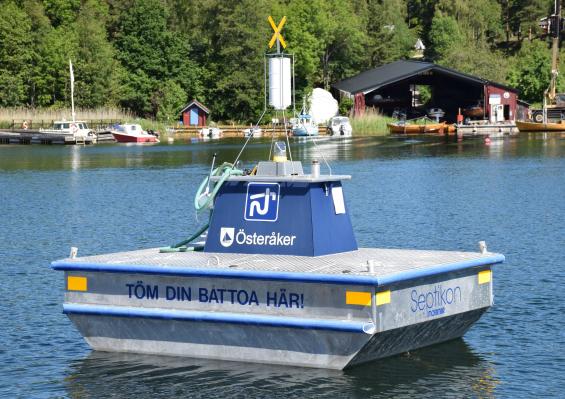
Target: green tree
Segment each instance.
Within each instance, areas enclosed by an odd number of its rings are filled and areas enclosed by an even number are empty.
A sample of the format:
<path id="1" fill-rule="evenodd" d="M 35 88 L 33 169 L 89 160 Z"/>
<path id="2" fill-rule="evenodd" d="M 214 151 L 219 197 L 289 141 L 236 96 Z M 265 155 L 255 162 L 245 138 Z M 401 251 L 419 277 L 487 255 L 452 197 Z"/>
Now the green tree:
<path id="1" fill-rule="evenodd" d="M 243 121 L 254 120 L 259 117 L 263 108 L 263 58 L 270 35 L 267 21 L 268 11 L 268 4 L 263 0 L 245 0 L 235 3 L 229 3 L 219 0 L 215 2 L 210 2 L 204 11 L 206 15 L 214 15 L 214 20 L 207 23 L 211 25 L 206 27 L 206 39 L 210 46 L 211 53 L 206 65 L 208 72 L 206 79 L 206 97 L 211 108 L 215 119 Z"/>
<path id="2" fill-rule="evenodd" d="M 50 29 L 48 33 L 43 36 L 36 46 L 37 55 L 36 60 L 37 63 L 34 68 L 34 75 L 36 104 L 40 106 L 53 106 L 59 108 L 65 108 L 70 107 L 70 90 L 69 67 L 69 59 L 75 59 L 77 48 L 77 36 L 73 26 L 59 26 L 58 28 Z"/>
<path id="3" fill-rule="evenodd" d="M 541 33 L 538 24 L 539 19 L 547 16 L 553 14 L 553 10 L 554 2 L 545 0 L 508 0 L 507 3 L 505 15 L 503 16 L 504 20 L 507 24 L 507 28 L 509 33 L 511 32 L 520 39 L 537 37 Z"/>
<path id="4" fill-rule="evenodd" d="M 473 42 L 468 42 L 458 46 L 453 46 L 437 63 L 453 69 L 499 83 L 505 83 L 508 69 L 507 60 L 499 51 L 490 49 L 486 44 L 478 45 Z"/>
<path id="5" fill-rule="evenodd" d="M 30 77 L 28 83 L 27 103 L 34 108 L 38 103 L 38 90 L 45 86 L 45 82 L 46 78 L 40 69 L 41 59 L 40 53 L 38 49 L 44 39 L 52 29 L 51 23 L 45 14 L 43 5 L 40 0 L 27 0 L 23 2 L 23 7 L 30 21 L 31 25 L 30 39 L 32 44 L 31 58 L 29 66 L 30 68 Z"/>
<path id="6" fill-rule="evenodd" d="M 187 100 L 186 93 L 180 85 L 171 80 L 167 80 L 156 93 L 155 91 L 153 98 L 154 105 L 157 109 L 157 120 L 170 124 L 176 120 L 183 105 L 185 105 Z"/>
<path id="7" fill-rule="evenodd" d="M 448 16 L 444 16 L 440 13 L 437 13 L 433 20 L 429 36 L 430 45 L 427 49 L 428 54 L 435 60 L 443 58 L 453 49 L 457 46 L 461 46 L 465 41 L 464 36 L 459 27 L 455 18 Z"/>
<path id="8" fill-rule="evenodd" d="M 510 85 L 517 88 L 520 92 L 520 98 L 530 102 L 541 102 L 543 98 L 543 94 L 550 82 L 550 67 L 551 63 L 550 54 L 546 44 L 540 41 L 535 41 L 531 42 L 525 42 L 516 57 L 515 62 L 508 75 L 508 81 Z"/>
<path id="9" fill-rule="evenodd" d="M 473 41 L 479 45 L 484 42 L 492 42 L 496 39 L 500 38 L 502 33 L 501 11 L 501 7 L 498 2 L 490 0 L 475 0 L 471 2 L 466 0 L 439 0 L 436 6 L 436 16 L 439 11 L 444 16 L 452 17 L 457 23 L 461 32 L 466 36 L 467 40 Z"/>
<path id="10" fill-rule="evenodd" d="M 303 95 L 311 90 L 314 86 L 319 85 L 327 89 L 332 82 L 353 74 L 369 64 L 366 49 L 368 42 L 366 31 L 367 17 L 367 8 L 362 2 L 350 0 L 335 2 L 327 0 L 313 0 L 307 2 L 303 0 L 294 0 L 280 10 L 280 14 L 288 15 L 288 21 L 285 36 L 288 40 L 289 46 L 288 50 L 296 55 L 295 66 L 297 92 Z"/>
<path id="11" fill-rule="evenodd" d="M 290 2 L 287 7 L 283 7 L 276 15 L 277 22 L 284 15 L 288 16 L 288 21 L 284 29 L 284 35 L 289 46 L 287 51 L 295 54 L 295 68 L 296 90 L 299 96 L 303 95 L 312 89 L 319 79 L 319 72 L 323 55 L 323 32 L 325 20 L 319 11 L 322 7 L 321 0 L 314 0 L 310 2 L 296 0 Z"/>
<path id="12" fill-rule="evenodd" d="M 84 107 L 96 107 L 113 104 L 117 100 L 116 96 L 117 92 L 115 76 L 114 72 L 118 66 L 114 59 L 114 50 L 106 37 L 106 22 L 108 18 L 108 8 L 105 2 L 98 0 L 86 0 L 81 7 L 77 20 L 77 34 L 78 46 L 75 64 L 76 93 L 77 105 Z"/>
<path id="13" fill-rule="evenodd" d="M 43 0 L 46 15 L 48 16 L 52 23 L 53 27 L 58 27 L 62 25 L 69 25 L 76 20 L 77 13 L 80 7 L 81 1 L 79 0 Z"/>
<path id="14" fill-rule="evenodd" d="M 173 80 L 186 90 L 191 90 L 196 93 L 200 90 L 199 81 L 199 67 L 189 59 L 190 49 L 184 35 L 173 31 L 169 29 L 167 23 L 169 12 L 168 8 L 160 0 L 134 0 L 130 7 L 126 9 L 119 20 L 119 25 L 115 34 L 116 38 L 117 57 L 122 65 L 121 80 L 123 86 L 121 92 L 121 104 L 142 115 L 155 116 L 157 112 L 156 104 L 151 101 L 154 95 L 159 89 L 160 83 L 169 79 Z"/>
<path id="15" fill-rule="evenodd" d="M 32 58 L 31 39 L 31 23 L 25 12 L 12 1 L 9 1 L 2 4 L 2 11 L 0 14 L 0 106 L 14 106 L 23 104 L 26 100 L 27 88 L 27 84 L 30 73 L 30 62 Z"/>
<path id="16" fill-rule="evenodd" d="M 369 12 L 371 16 L 380 16 L 377 18 L 369 18 L 368 21 L 367 29 L 370 40 L 371 66 L 376 66 L 392 62 L 401 59 L 409 57 L 414 49 L 417 38 L 414 32 L 410 30 L 406 22 L 407 14 L 407 8 L 405 2 L 401 0 L 381 1 L 373 0 L 369 2 Z"/>
<path id="17" fill-rule="evenodd" d="M 366 46 L 368 41 L 365 31 L 365 22 L 363 18 L 354 13 L 354 5 L 352 1 L 335 2 L 333 1 L 324 1 L 325 25 L 326 31 L 323 37 L 323 50 L 321 62 L 322 71 L 321 82 L 326 91 L 332 82 L 347 77 L 354 73 L 359 71 L 361 67 L 366 65 Z"/>

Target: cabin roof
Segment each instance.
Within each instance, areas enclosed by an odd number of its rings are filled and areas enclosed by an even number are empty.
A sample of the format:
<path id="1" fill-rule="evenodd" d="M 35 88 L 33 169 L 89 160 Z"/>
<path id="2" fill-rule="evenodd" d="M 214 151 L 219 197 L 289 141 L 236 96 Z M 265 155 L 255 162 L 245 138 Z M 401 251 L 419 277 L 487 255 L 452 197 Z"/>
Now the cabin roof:
<path id="1" fill-rule="evenodd" d="M 339 90 L 351 93 L 358 93 L 362 92 L 366 94 L 387 85 L 401 81 L 428 71 L 436 71 L 442 74 L 448 75 L 470 82 L 482 85 L 490 85 L 502 88 L 517 93 L 516 89 L 478 77 L 464 73 L 442 66 L 432 63 L 423 61 L 407 60 L 399 60 L 373 69 L 362 72 L 357 75 L 333 84 L 332 87 Z"/>
<path id="2" fill-rule="evenodd" d="M 181 114 L 185 112 L 188 109 L 195 105 L 206 113 L 209 114 L 210 112 L 210 110 L 201 103 L 195 99 L 194 99 L 184 107 L 180 112 Z"/>

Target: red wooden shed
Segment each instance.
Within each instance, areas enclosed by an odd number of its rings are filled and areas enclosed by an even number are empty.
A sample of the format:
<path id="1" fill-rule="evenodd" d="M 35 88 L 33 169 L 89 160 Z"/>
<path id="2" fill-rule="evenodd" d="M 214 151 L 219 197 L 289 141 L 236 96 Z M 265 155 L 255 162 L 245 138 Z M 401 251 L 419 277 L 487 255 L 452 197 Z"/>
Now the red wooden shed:
<path id="1" fill-rule="evenodd" d="M 207 115 L 210 113 L 209 109 L 195 99 L 194 99 L 182 109 L 181 112 L 180 122 L 185 126 L 206 126 Z"/>

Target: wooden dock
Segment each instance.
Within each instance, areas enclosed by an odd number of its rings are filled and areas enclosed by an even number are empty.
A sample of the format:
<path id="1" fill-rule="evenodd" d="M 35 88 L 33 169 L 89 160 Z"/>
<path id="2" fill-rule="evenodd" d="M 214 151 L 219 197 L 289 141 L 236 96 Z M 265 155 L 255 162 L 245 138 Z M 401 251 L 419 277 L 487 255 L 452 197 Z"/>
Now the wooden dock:
<path id="1" fill-rule="evenodd" d="M 77 144 L 82 145 L 94 144 L 96 141 L 96 137 L 75 137 L 68 135 L 46 133 L 38 131 L 24 130 L 0 131 L 0 144 L 21 144 L 28 145 L 33 144 L 56 145 L 73 145 Z"/>

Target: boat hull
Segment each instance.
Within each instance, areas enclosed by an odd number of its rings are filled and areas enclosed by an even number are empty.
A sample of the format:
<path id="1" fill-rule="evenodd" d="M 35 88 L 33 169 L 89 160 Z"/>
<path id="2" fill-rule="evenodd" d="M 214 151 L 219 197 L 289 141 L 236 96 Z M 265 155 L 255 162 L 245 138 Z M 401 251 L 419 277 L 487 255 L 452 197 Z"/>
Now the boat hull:
<path id="1" fill-rule="evenodd" d="M 402 124 L 389 123 L 387 126 L 391 134 L 426 134 L 435 133 L 433 134 L 442 133 L 451 133 L 455 131 L 454 127 L 445 123 L 441 123 L 437 124 L 435 123 L 423 125 L 411 124 Z"/>
<path id="2" fill-rule="evenodd" d="M 461 112 L 465 117 L 474 118 L 483 118 L 484 116 L 484 109 L 481 107 L 472 107 L 470 108 L 464 108 Z"/>
<path id="3" fill-rule="evenodd" d="M 310 136 L 317 136 L 319 135 L 319 131 L 317 127 L 307 127 L 299 126 L 301 127 L 296 127 L 292 129 L 292 132 L 293 136 L 299 137 Z"/>
<path id="4" fill-rule="evenodd" d="M 565 132 L 565 123 L 544 123 L 530 122 L 516 121 L 516 126 L 520 132 L 551 132 L 549 131 Z"/>
<path id="5" fill-rule="evenodd" d="M 99 351 L 128 352 L 336 369 L 344 368 L 460 337 L 469 329 L 492 304 L 491 265 L 501 261 L 500 257 L 490 256 L 415 272 L 403 272 L 378 278 L 302 273 L 274 273 L 209 267 L 195 268 L 178 267 L 178 262 L 192 253 L 167 254 L 174 265 L 144 265 L 65 261 L 53 263 L 54 269 L 65 271 L 66 291 L 63 309 L 92 348 Z M 229 261 L 223 253 L 214 256 L 219 265 Z M 317 262 L 326 262 L 330 254 Z M 366 250 L 351 252 L 356 256 Z M 417 251 L 407 251 L 410 258 Z"/>
<path id="6" fill-rule="evenodd" d="M 138 136 L 113 132 L 112 134 L 116 141 L 120 143 L 157 143 L 158 141 L 155 136 L 148 135 Z"/>
<path id="7" fill-rule="evenodd" d="M 258 363 L 263 363 L 339 370 L 435 344 L 462 337 L 488 308 L 484 308 L 465 313 L 373 335 L 359 333 L 276 327 L 190 321 L 135 318 L 130 315 L 123 317 L 110 317 L 98 315 L 68 315 L 93 350 L 109 352 L 136 353 Z"/>

